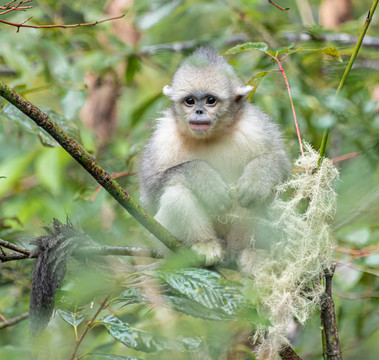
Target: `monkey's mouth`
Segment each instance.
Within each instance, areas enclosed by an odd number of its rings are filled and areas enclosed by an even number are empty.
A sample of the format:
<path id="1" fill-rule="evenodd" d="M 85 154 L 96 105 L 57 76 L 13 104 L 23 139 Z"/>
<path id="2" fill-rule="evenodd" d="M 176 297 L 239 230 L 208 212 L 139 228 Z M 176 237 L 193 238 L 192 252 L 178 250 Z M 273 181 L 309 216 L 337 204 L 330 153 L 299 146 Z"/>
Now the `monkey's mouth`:
<path id="1" fill-rule="evenodd" d="M 191 130 L 197 132 L 206 131 L 210 129 L 211 125 L 211 121 L 189 121 L 190 126 Z"/>

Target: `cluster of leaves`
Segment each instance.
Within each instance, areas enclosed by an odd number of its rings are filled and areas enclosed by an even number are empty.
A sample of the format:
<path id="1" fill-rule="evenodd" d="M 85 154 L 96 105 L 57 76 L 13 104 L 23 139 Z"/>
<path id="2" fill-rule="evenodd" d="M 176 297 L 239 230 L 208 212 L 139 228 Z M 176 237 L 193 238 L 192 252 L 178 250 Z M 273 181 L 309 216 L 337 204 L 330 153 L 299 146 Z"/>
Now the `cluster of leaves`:
<path id="1" fill-rule="evenodd" d="M 163 358 L 169 353 L 216 352 L 208 348 L 213 335 L 197 327 L 199 320 L 203 325 L 219 323 L 219 329 L 228 329 L 231 323 L 244 328 L 253 328 L 260 324 L 269 324 L 264 315 L 259 315 L 251 300 L 244 293 L 244 286 L 236 281 L 228 280 L 220 274 L 206 269 L 191 268 L 179 269 L 164 269 L 145 271 L 133 274 L 129 279 L 127 289 L 109 301 L 108 307 L 115 306 L 123 308 L 125 313 L 117 316 L 113 313 L 103 316 L 97 323 L 104 326 L 108 332 L 118 343 L 126 346 L 129 350 L 128 354 L 132 355 L 144 353 L 146 357 L 150 353 Z M 72 326 L 76 334 L 80 325 L 85 319 L 90 317 L 90 309 L 86 306 L 78 306 L 78 299 L 82 298 L 79 291 L 69 291 L 60 290 L 57 295 L 56 306 L 57 312 L 64 321 Z M 166 309 L 165 317 L 157 327 L 151 318 L 144 324 L 135 325 L 135 319 L 129 315 L 136 313 L 136 308 L 148 309 L 154 306 L 156 312 L 160 309 Z M 109 352 L 120 350 L 116 344 L 103 344 L 94 348 L 87 356 L 100 356 L 100 350 L 110 356 L 118 356 Z M 193 327 L 186 330 L 182 328 L 176 329 L 172 335 L 169 330 L 170 324 L 166 324 L 169 320 L 182 322 Z M 151 294 L 156 291 L 154 301 Z M 77 298 L 72 297 L 76 292 Z M 222 343 L 221 348 L 227 347 Z"/>
<path id="2" fill-rule="evenodd" d="M 334 94 L 353 46 L 342 47 L 338 44 L 320 44 L 316 37 L 325 30 L 316 27 L 307 29 L 316 41 L 289 45 L 283 34 L 289 31 L 300 33 L 303 28 L 295 3 L 289 5 L 291 10 L 282 12 L 259 0 L 217 1 L 211 2 L 174 0 L 136 1 L 124 20 L 133 24 L 142 37 L 136 46 L 126 45 L 109 22 L 96 27 L 58 30 L 17 29 L 3 26 L 0 44 L 0 75 L 3 80 L 45 111 L 62 127 L 96 156 L 98 162 L 109 172 L 136 172 L 136 155 L 150 133 L 151 121 L 169 103 L 161 95 L 161 90 L 184 55 L 200 44 L 210 44 L 221 52 L 230 47 L 229 42 L 233 34 L 244 33 L 247 41 L 259 41 L 254 52 L 234 50 L 238 54 L 228 59 L 255 88 L 253 101 L 280 124 L 288 140 L 288 149 L 294 157 L 298 151 L 297 140 L 285 85 L 281 76 L 266 77 L 275 67 L 266 52 L 273 56 L 294 54 L 282 61 L 290 83 L 302 137 L 318 148 L 324 128 L 333 127 L 329 150 L 330 157 L 359 152 L 359 157 L 340 164 L 341 180 L 337 185 L 339 201 L 335 224 L 338 245 L 342 250 L 335 255 L 341 264 L 337 269 L 335 292 L 342 344 L 355 344 L 343 347 L 345 358 L 374 359 L 378 331 L 375 299 L 378 295 L 377 267 L 379 263 L 378 254 L 372 250 L 378 242 L 378 220 L 375 207 L 378 197 L 377 149 L 379 130 L 378 104 L 371 97 L 379 78 L 378 72 L 364 66 L 377 60 L 377 51 L 364 48 L 340 98 L 335 99 Z M 254 292 L 207 270 L 151 270 L 144 275 L 155 280 L 159 289 L 158 305 L 149 310 L 154 303 L 143 287 L 133 286 L 126 290 L 101 285 L 111 281 L 100 272 L 84 273 L 73 265 L 67 274 L 65 290 L 58 294 L 58 316 L 53 319 L 52 330 L 44 335 L 45 348 L 38 358 L 66 358 L 72 349 L 72 328 L 77 336 L 93 313 L 92 302 L 111 293 L 118 302 L 111 302 L 111 314 L 102 312 L 97 326 L 89 332 L 81 352 L 90 352 L 89 358 L 125 359 L 148 358 L 190 358 L 193 351 L 203 352 L 210 358 L 218 358 L 234 347 L 251 359 L 251 352 L 243 344 L 252 331 L 251 323 L 262 321 L 251 302 Z M 0 238 L 28 247 L 31 239 L 53 217 L 74 219 L 96 242 L 115 245 L 156 245 L 146 232 L 101 190 L 94 199 L 96 184 L 49 137 L 9 104 L 0 99 Z M 90 71 L 102 76 L 116 72 L 119 79 L 117 131 L 104 147 L 99 149 L 93 130 L 84 127 L 78 116 L 88 95 L 84 76 Z M 72 3 L 43 0 L 27 11 L 7 14 L 1 18 L 19 23 L 30 15 L 37 24 L 90 22 L 104 17 L 103 4 L 87 0 Z M 32 262 L 3 263 L 0 275 L 0 314 L 8 319 L 27 311 Z M 26 321 L 14 326 L 0 330 L 0 357 L 8 359 L 30 357 Z M 321 356 L 319 320 L 316 316 L 305 329 L 296 335 L 295 345 L 299 352 L 312 352 L 310 358 Z M 356 36 L 371 2 L 366 0 L 354 5 L 354 20 L 344 25 L 343 31 Z M 132 175 L 119 179 L 130 193 L 138 197 L 136 177 Z M 344 63 L 330 62 L 332 48 L 338 48 Z M 78 293 L 78 299 L 64 307 L 62 302 Z M 379 29 L 374 23 L 370 35 L 378 36 Z M 141 266 L 149 260 L 129 260 Z M 186 263 L 187 259 L 178 256 L 177 263 Z M 177 47 L 168 44 L 180 41 Z M 109 334 L 117 341 L 111 343 Z"/>

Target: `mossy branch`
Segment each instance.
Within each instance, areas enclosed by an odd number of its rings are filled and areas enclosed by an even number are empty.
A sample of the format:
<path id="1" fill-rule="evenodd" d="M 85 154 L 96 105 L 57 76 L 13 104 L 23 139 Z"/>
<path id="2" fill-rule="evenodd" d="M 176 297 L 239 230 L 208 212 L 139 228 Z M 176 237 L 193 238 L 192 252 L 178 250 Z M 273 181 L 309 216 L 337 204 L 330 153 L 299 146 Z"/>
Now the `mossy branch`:
<path id="1" fill-rule="evenodd" d="M 80 147 L 78 143 L 68 135 L 42 111 L 26 100 L 19 94 L 2 82 L 0 80 L 0 95 L 20 110 L 55 139 L 69 155 L 73 157 L 101 186 L 125 209 L 140 223 L 166 246 L 172 250 L 179 248 L 179 241 L 141 207 L 104 169 L 100 167 L 86 151 Z"/>
<path id="2" fill-rule="evenodd" d="M 342 77 L 335 95 L 337 97 L 340 93 L 344 85 L 357 56 L 361 46 L 366 33 L 370 24 L 375 11 L 378 4 L 379 0 L 374 0 L 371 8 L 368 13 L 367 17 L 364 24 L 352 55 Z M 330 129 L 326 129 L 323 134 L 322 140 L 319 153 L 320 155 L 319 166 L 325 154 L 326 145 L 328 138 Z"/>

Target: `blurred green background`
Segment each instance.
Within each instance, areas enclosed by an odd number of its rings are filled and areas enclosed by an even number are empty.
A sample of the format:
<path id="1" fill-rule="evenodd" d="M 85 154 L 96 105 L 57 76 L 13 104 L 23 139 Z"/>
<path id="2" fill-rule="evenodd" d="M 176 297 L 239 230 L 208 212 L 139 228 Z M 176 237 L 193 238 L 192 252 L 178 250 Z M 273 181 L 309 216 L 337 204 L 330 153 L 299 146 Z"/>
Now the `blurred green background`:
<path id="1" fill-rule="evenodd" d="M 283 63 L 289 81 L 303 139 L 318 149 L 324 129 L 332 128 L 326 152 L 332 158 L 352 154 L 350 159 L 336 162 L 342 176 L 336 185 L 338 196 L 338 210 L 333 223 L 335 229 L 337 272 L 334 279 L 334 293 L 344 359 L 377 359 L 379 328 L 379 255 L 378 250 L 379 228 L 379 173 L 378 169 L 379 117 L 379 35 L 378 14 L 372 21 L 368 34 L 376 39 L 376 46 L 363 46 L 339 99 L 333 97 L 372 2 L 368 0 L 352 1 L 276 1 L 291 10 L 281 11 L 264 0 L 216 0 L 212 1 L 178 0 L 126 0 L 59 2 L 46 0 L 29 3 L 34 6 L 25 12 L 15 11 L 0 15 L 0 20 L 17 23 L 33 16 L 27 24 L 71 24 L 91 22 L 125 13 L 125 18 L 90 26 L 67 29 L 47 29 L 17 28 L 0 22 L 0 79 L 51 115 L 66 131 L 83 145 L 108 172 L 120 174 L 119 182 L 138 200 L 138 155 L 153 128 L 153 119 L 170 103 L 160 92 L 168 82 L 181 60 L 198 45 L 210 45 L 222 53 L 239 42 L 264 41 L 273 49 L 295 42 L 295 48 L 336 47 L 344 62 L 338 62 L 320 53 L 306 52 L 291 55 Z M 103 190 L 96 192 L 97 184 L 78 164 L 14 107 L 0 98 L 0 238 L 30 248 L 29 243 L 53 217 L 64 221 L 67 216 L 95 240 L 102 244 L 154 246 L 155 240 Z M 117 309 L 128 321 L 141 329 L 189 333 L 198 332 L 207 342 L 205 359 L 253 359 L 253 354 L 238 343 L 249 333 L 246 324 L 208 321 L 175 316 L 167 309 L 156 308 L 151 312 L 140 304 L 128 309 Z M 252 101 L 271 116 L 283 128 L 288 149 L 293 159 L 299 155 L 297 138 L 285 83 L 279 73 L 273 73 L 263 79 Z M 27 311 L 33 260 L 1 263 L 0 282 L 0 318 L 9 319 Z M 33 354 L 37 359 L 68 359 L 74 339 L 72 328 L 56 316 L 45 339 L 45 349 Z M 144 359 L 185 359 L 195 355 L 162 352 L 152 355 L 129 349 L 113 341 L 102 328 L 94 328 L 82 350 L 99 352 L 103 349 Z M 30 354 L 30 345 L 26 340 L 27 320 L 12 327 L 0 329 L 0 359 L 21 359 Z M 294 347 L 304 359 L 322 359 L 318 313 L 304 328 L 297 328 L 294 334 Z M 276 68 L 271 60 L 261 52 L 244 52 L 227 58 L 246 82 L 256 73 Z M 327 36 L 342 34 L 352 42 L 329 41 Z M 235 354 L 225 354 L 233 346 L 239 349 Z M 301 35 L 307 36 L 307 40 L 296 37 Z"/>

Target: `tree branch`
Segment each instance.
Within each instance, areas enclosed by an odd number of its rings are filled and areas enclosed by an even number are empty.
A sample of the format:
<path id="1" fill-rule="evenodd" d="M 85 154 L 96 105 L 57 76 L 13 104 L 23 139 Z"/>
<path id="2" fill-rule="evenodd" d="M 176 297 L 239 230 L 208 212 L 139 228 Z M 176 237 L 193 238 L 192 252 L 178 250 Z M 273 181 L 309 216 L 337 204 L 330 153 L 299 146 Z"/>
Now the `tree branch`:
<path id="1" fill-rule="evenodd" d="M 269 3 L 273 5 L 279 9 L 283 11 L 286 11 L 290 9 L 288 8 L 284 8 L 280 6 L 271 0 L 268 0 Z"/>
<path id="2" fill-rule="evenodd" d="M 118 16 L 105 19 L 89 23 L 83 23 L 64 25 L 65 24 L 59 25 L 26 25 L 25 23 L 31 19 L 31 16 L 27 19 L 20 23 L 16 23 L 10 22 L 3 20 L 0 19 L 0 23 L 4 23 L 4 24 L 12 26 L 17 27 L 17 31 L 18 33 L 21 27 L 28 28 L 45 28 L 49 29 L 56 28 L 72 28 L 84 26 L 94 26 L 100 23 L 113 20 L 119 19 L 125 16 L 124 14 Z"/>
<path id="3" fill-rule="evenodd" d="M 2 239 L 0 239 L 0 246 L 3 246 L 11 250 L 17 251 L 17 252 L 25 255 L 28 256 L 30 255 L 31 251 L 27 249 L 20 247 L 14 244 L 9 242 Z"/>
<path id="4" fill-rule="evenodd" d="M 301 360 L 301 359 L 290 346 L 284 346 L 280 352 L 279 351 L 279 356 L 284 360 Z"/>
<path id="5" fill-rule="evenodd" d="M 29 313 L 27 312 L 8 320 L 0 322 L 0 329 L 6 328 L 6 327 L 14 325 L 19 322 L 29 317 Z"/>
<path id="6" fill-rule="evenodd" d="M 297 33 L 293 33 L 285 32 L 281 35 L 290 42 L 294 42 L 303 41 L 303 42 L 314 41 L 336 42 L 344 44 L 356 44 L 358 40 L 358 37 L 343 33 L 339 34 L 328 33 L 322 34 L 317 34 Z M 365 36 L 361 44 L 366 47 L 372 47 L 376 48 L 379 47 L 379 38 L 370 36 Z"/>
<path id="7" fill-rule="evenodd" d="M 90 247 L 86 246 L 74 251 L 74 255 L 82 255 L 105 256 L 123 256 L 146 257 L 157 259 L 162 259 L 163 255 L 159 253 L 157 249 L 131 246 L 124 247 L 116 246 L 92 246 Z M 0 262 L 6 262 L 16 260 L 28 259 L 33 258 L 37 258 L 39 254 L 18 246 L 14 244 L 1 239 L 0 240 L 0 247 L 4 247 L 17 252 L 7 253 L 3 251 L 0 252 Z"/>
<path id="8" fill-rule="evenodd" d="M 178 248 L 179 244 L 178 240 L 141 207 L 104 169 L 100 167 L 86 151 L 82 149 L 76 141 L 68 136 L 66 133 L 43 112 L 1 81 L 0 82 L 0 95 L 20 110 L 53 137 L 89 174 L 125 209 L 140 223 L 170 249 L 174 250 Z"/>
<path id="9" fill-rule="evenodd" d="M 187 40 L 189 41 L 175 42 L 164 44 L 160 44 L 154 45 L 142 46 L 138 52 L 138 55 L 143 56 L 150 56 L 162 51 L 182 52 L 193 49 L 201 45 L 201 41 L 191 40 Z M 232 44 L 249 41 L 246 35 L 242 33 L 234 34 L 228 37 L 225 41 L 226 44 Z"/>
<path id="10" fill-rule="evenodd" d="M 342 354 L 339 341 L 336 318 L 335 313 L 335 309 L 333 300 L 332 295 L 332 280 L 336 266 L 334 263 L 333 265 L 327 268 L 324 273 L 325 281 L 325 291 L 322 298 L 321 307 L 321 322 L 323 330 L 323 342 L 326 348 L 324 351 L 324 357 L 325 354 L 328 360 L 342 360 Z"/>

